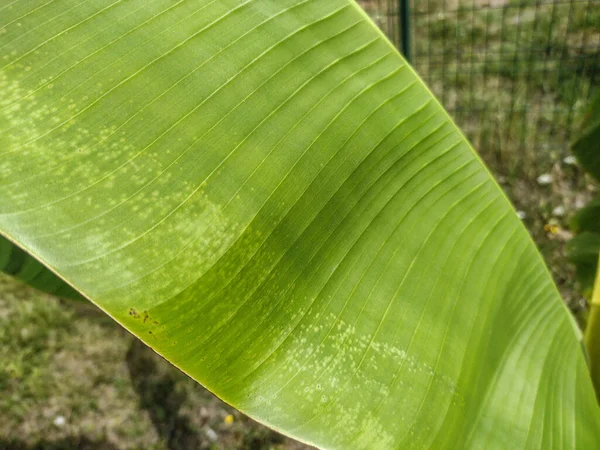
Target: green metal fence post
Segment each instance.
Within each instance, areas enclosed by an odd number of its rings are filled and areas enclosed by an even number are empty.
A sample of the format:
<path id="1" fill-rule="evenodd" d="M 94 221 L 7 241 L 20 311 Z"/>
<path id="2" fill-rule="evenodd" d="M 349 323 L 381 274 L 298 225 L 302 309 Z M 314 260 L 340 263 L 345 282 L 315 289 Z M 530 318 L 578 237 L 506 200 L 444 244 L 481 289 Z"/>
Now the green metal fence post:
<path id="1" fill-rule="evenodd" d="M 410 0 L 400 0 L 399 3 L 400 28 L 401 44 L 401 51 L 407 61 L 411 62 L 412 58 L 411 49 L 411 40 L 410 17 Z"/>

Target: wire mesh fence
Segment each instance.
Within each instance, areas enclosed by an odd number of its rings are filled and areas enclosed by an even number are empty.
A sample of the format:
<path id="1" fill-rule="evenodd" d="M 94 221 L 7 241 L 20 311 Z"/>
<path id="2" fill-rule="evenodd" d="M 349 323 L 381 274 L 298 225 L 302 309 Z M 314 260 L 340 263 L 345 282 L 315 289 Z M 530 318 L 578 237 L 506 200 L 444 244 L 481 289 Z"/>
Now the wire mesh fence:
<path id="1" fill-rule="evenodd" d="M 411 31 L 404 39 L 411 50 L 411 62 L 487 161 L 511 175 L 520 176 L 523 170 L 531 175 L 543 172 L 553 160 L 566 156 L 573 133 L 580 122 L 588 99 L 597 91 L 600 79 L 600 0 L 594 0 L 367 0 L 361 0 L 360 4 L 396 45 L 402 47 L 401 7 L 409 5 Z"/>

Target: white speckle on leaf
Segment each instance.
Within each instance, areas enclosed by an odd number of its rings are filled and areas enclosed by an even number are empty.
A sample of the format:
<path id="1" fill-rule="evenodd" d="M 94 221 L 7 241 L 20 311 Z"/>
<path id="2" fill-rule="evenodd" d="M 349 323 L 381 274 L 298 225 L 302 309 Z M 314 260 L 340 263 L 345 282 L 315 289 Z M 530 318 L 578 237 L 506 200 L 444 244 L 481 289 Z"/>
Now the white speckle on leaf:
<path id="1" fill-rule="evenodd" d="M 520 210 L 519 209 L 516 213 L 518 218 L 522 220 L 524 220 L 527 216 L 527 215 L 524 211 Z"/>

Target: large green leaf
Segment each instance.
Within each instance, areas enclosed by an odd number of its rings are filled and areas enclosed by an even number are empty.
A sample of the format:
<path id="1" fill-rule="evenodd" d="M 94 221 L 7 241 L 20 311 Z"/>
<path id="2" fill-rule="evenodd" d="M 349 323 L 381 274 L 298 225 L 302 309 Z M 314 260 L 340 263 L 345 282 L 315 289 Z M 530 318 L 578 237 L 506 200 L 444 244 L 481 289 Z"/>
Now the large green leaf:
<path id="1" fill-rule="evenodd" d="M 164 356 L 232 405 L 283 432 L 326 448 L 597 448 L 600 444 L 600 420 L 578 332 L 534 246 L 512 208 L 459 131 L 418 77 L 354 2 L 305 0 L 3 0 L 1 4 L 0 139 L 0 229 Z"/>

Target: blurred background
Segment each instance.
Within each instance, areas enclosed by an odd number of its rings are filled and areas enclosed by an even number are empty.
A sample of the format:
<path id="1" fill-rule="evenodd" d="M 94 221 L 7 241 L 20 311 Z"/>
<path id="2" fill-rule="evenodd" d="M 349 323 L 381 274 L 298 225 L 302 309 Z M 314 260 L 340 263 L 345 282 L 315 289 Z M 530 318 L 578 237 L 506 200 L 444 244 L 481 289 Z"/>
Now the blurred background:
<path id="1" fill-rule="evenodd" d="M 586 106 L 600 85 L 600 0 L 362 0 L 360 4 L 412 64 L 467 135 L 514 204 L 542 252 L 567 305 L 579 319 L 585 316 L 586 304 L 565 253 L 565 245 L 570 237 L 569 219 L 599 191 L 577 165 L 568 148 L 578 131 Z M 61 300 L 38 292 L 0 274 L 0 449 L 309 449 L 258 424 L 223 403 L 144 346 L 91 304 Z"/>

